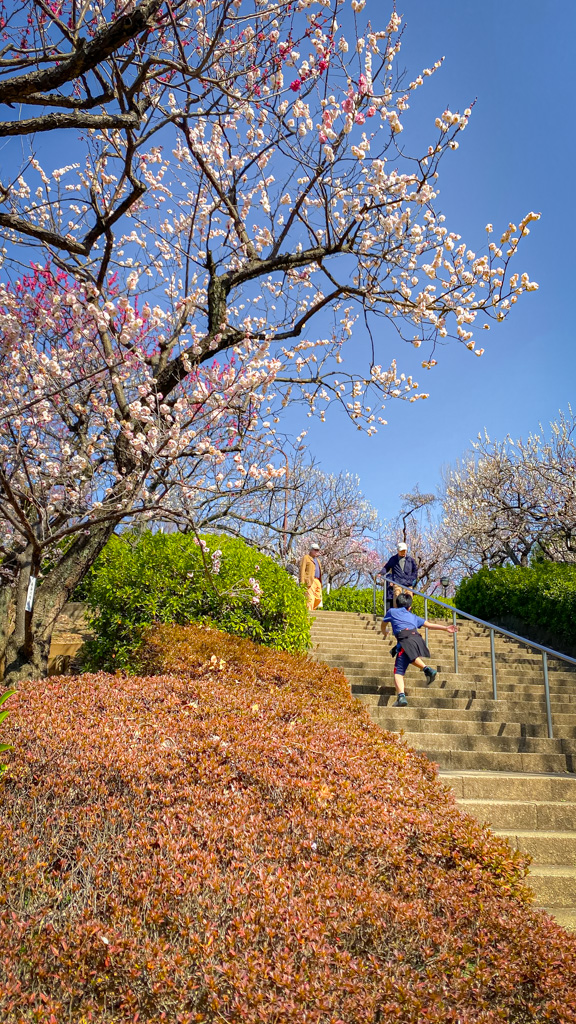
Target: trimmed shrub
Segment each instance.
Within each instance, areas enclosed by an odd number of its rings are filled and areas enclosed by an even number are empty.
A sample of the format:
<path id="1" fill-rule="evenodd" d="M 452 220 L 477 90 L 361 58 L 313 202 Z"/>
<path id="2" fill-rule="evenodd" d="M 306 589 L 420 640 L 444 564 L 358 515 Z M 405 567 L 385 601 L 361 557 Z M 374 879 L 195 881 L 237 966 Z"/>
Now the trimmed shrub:
<path id="1" fill-rule="evenodd" d="M 0 697 L 0 707 L 8 698 L 14 694 L 15 690 L 6 690 Z M 0 744 L 0 754 L 4 753 L 12 748 L 11 744 Z M 10 711 L 5 709 L 0 712 L 0 723 L 2 723 Z M 0 763 L 0 776 L 1 776 L 6 766 Z"/>
<path id="2" fill-rule="evenodd" d="M 468 579 L 461 581 L 456 594 L 456 603 L 464 610 L 488 621 L 504 625 L 509 616 L 518 621 L 517 629 L 524 629 L 524 635 L 531 637 L 533 631 L 530 627 L 546 629 L 562 645 L 567 645 L 573 648 L 576 644 L 576 564 L 546 562 L 527 567 L 505 567 L 481 570 Z"/>
<path id="3" fill-rule="evenodd" d="M 208 628 L 162 626 L 146 641 L 145 656 L 153 676 L 133 679 L 102 674 L 22 684 L 8 722 L 19 745 L 5 778 L 0 813 L 0 1019 L 18 1024 L 132 1024 L 217 1024 L 423 1024 L 493 1024 L 497 1022 L 575 1024 L 576 942 L 543 913 L 531 911 L 523 860 L 485 827 L 460 812 L 428 760 L 373 724 L 339 672 L 300 656 L 277 653 Z"/>
<path id="4" fill-rule="evenodd" d="M 361 589 L 349 587 L 342 587 L 324 595 L 323 600 L 323 607 L 327 610 L 333 610 L 373 614 L 374 609 L 373 596 L 373 590 L 369 588 Z M 430 602 L 428 608 L 429 619 L 451 619 L 451 612 L 434 603 Z M 383 592 L 383 587 L 378 585 L 376 597 L 376 615 L 384 615 Z M 424 616 L 424 599 L 415 594 L 413 601 L 413 610 L 416 615 Z M 454 602 L 450 599 L 442 599 L 452 606 Z"/>
<path id="5" fill-rule="evenodd" d="M 236 538 L 208 535 L 198 543 L 192 535 L 148 533 L 138 536 L 127 534 L 112 537 L 91 571 L 84 588 L 86 600 L 94 611 L 89 622 L 96 638 L 86 643 L 86 661 L 89 668 L 116 668 L 135 667 L 143 633 L 153 622 L 185 624 L 193 620 L 217 625 L 228 632 L 246 637 L 278 650 L 305 651 L 310 644 L 310 621 L 306 608 L 305 593 L 296 580 L 268 557 Z"/>

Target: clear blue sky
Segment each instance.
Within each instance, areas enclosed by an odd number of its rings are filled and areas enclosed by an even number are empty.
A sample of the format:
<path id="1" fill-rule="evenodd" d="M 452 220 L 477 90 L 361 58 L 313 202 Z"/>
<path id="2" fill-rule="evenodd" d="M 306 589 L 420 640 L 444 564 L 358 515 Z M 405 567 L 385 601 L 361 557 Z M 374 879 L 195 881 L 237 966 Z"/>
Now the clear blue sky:
<path id="1" fill-rule="evenodd" d="M 573 307 L 576 271 L 574 246 L 576 218 L 572 187 L 576 154 L 574 103 L 576 91 L 576 3 L 565 0 L 443 0 L 403 0 L 397 6 L 407 25 L 400 62 L 412 76 L 444 55 L 445 64 L 412 98 L 410 111 L 404 118 L 406 128 L 428 143 L 433 138 L 429 127 L 446 106 L 460 111 L 476 100 L 470 124 L 460 138 L 460 148 L 442 164 L 438 205 L 447 216 L 446 225 L 478 252 L 485 243 L 485 224 L 492 221 L 497 233 L 532 209 L 543 214 L 522 246 L 515 269 L 528 272 L 541 288 L 522 297 L 507 321 L 480 336 L 486 351 L 481 359 L 454 343 L 441 351 L 436 369 L 414 373 L 430 399 L 413 404 L 389 403 L 385 414 L 389 425 L 368 439 L 337 415 L 328 415 L 326 425 L 312 424 L 308 434 L 309 446 L 327 472 L 346 470 L 358 473 L 365 494 L 386 518 L 399 509 L 399 494 L 418 483 L 423 491 L 436 490 L 442 467 L 458 458 L 484 426 L 492 437 L 524 436 L 572 405 L 576 409 L 576 355 Z M 384 0 L 368 0 L 363 13 L 377 26 L 383 25 L 390 5 Z M 401 345 L 391 340 L 390 355 L 407 356 Z"/>

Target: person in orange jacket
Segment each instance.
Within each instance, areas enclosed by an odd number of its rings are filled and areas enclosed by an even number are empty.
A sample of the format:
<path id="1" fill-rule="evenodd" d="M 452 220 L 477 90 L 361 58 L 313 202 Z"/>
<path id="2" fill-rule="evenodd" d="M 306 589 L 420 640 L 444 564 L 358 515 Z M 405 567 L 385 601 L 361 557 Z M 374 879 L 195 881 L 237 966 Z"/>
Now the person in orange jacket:
<path id="1" fill-rule="evenodd" d="M 318 556 L 321 547 L 316 543 L 310 544 L 309 553 L 302 557 L 300 564 L 299 580 L 301 585 L 306 586 L 306 594 L 307 608 L 311 612 L 317 609 L 322 604 L 322 575 L 320 562 Z"/>

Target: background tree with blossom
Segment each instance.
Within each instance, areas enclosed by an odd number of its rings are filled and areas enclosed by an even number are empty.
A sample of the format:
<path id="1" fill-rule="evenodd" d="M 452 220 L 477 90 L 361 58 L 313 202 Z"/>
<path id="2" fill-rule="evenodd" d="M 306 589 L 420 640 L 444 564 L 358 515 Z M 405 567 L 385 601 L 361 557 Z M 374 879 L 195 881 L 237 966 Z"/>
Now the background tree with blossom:
<path id="1" fill-rule="evenodd" d="M 296 451 L 290 459 L 286 453 L 283 476 L 275 481 L 270 489 L 251 489 L 242 500 L 240 493 L 232 500 L 230 514 L 219 520 L 219 528 L 227 532 L 243 536 L 252 544 L 285 566 L 297 567 L 299 560 L 312 541 L 320 542 L 325 557 L 328 545 L 338 540 L 368 543 L 378 532 L 381 526 L 377 512 L 361 492 L 359 479 L 350 473 L 326 474 L 309 458 Z"/>
<path id="2" fill-rule="evenodd" d="M 2 645 L 10 678 L 44 673 L 54 619 L 118 523 L 137 512 L 163 515 L 163 499 L 177 486 L 190 512 L 197 500 L 198 464 L 214 467 L 235 458 L 240 482 L 252 469 L 241 460 L 245 436 L 275 431 L 283 407 L 298 402 L 323 420 L 330 403 L 340 404 L 358 428 L 375 433 L 386 398 L 413 400 L 426 397 L 399 363 L 396 342 L 423 349 L 422 367 L 434 366 L 438 339 L 453 338 L 481 356 L 473 331 L 505 317 L 522 292 L 535 288 L 526 274 L 510 273 L 510 262 L 535 215 L 530 212 L 478 255 L 447 227 L 436 205 L 440 161 L 457 143 L 471 112 L 442 111 L 431 139 L 408 155 L 400 143 L 410 98 L 440 65 L 425 69 L 406 86 L 396 71 L 402 19 L 394 12 L 382 29 L 369 25 L 346 40 L 337 23 L 345 0 L 299 0 L 295 3 L 242 0 L 79 4 L 64 0 L 54 8 L 39 0 L 22 0 L 4 16 L 4 47 L 0 61 L 0 104 L 4 104 L 4 132 L 29 146 L 24 158 L 0 183 L 2 245 L 0 352 L 7 382 L 2 392 L 0 510 L 2 521 Z M 69 164 L 55 167 L 49 140 L 68 140 Z M 354 329 L 359 318 L 370 342 L 365 354 Z M 38 581 L 33 608 L 25 609 L 31 575 Z M 267 483 L 283 472 L 272 462 Z M 31 116 L 18 120 L 20 102 Z"/>
<path id="3" fill-rule="evenodd" d="M 472 573 L 481 568 L 506 565 L 527 565 L 535 557 L 551 561 L 574 562 L 576 557 L 576 419 L 571 410 L 551 423 L 548 433 L 541 426 L 539 433 L 515 441 L 509 436 L 503 441 L 491 440 L 486 433 L 479 437 L 461 463 L 447 471 L 444 485 L 442 530 L 452 551 L 452 558 L 462 572 Z"/>
<path id="4" fill-rule="evenodd" d="M 401 541 L 407 543 L 409 552 L 418 565 L 417 588 L 432 593 L 439 585 L 439 578 L 448 574 L 454 581 L 455 571 L 453 560 L 452 541 L 448 536 L 440 517 L 436 513 L 438 498 L 434 493 L 423 493 L 417 485 L 413 491 L 401 495 L 402 506 L 395 517 L 388 523 L 380 542 L 380 549 L 383 553 L 383 564 L 396 550 L 397 544 Z"/>

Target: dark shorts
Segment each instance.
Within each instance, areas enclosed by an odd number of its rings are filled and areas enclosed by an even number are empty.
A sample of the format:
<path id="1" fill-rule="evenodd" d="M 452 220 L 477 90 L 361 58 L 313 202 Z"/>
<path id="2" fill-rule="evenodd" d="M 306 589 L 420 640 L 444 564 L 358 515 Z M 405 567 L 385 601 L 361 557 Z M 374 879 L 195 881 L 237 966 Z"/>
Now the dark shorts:
<path id="1" fill-rule="evenodd" d="M 407 669 L 411 663 L 411 660 L 402 647 L 396 655 L 394 666 L 394 674 L 405 675 Z"/>

